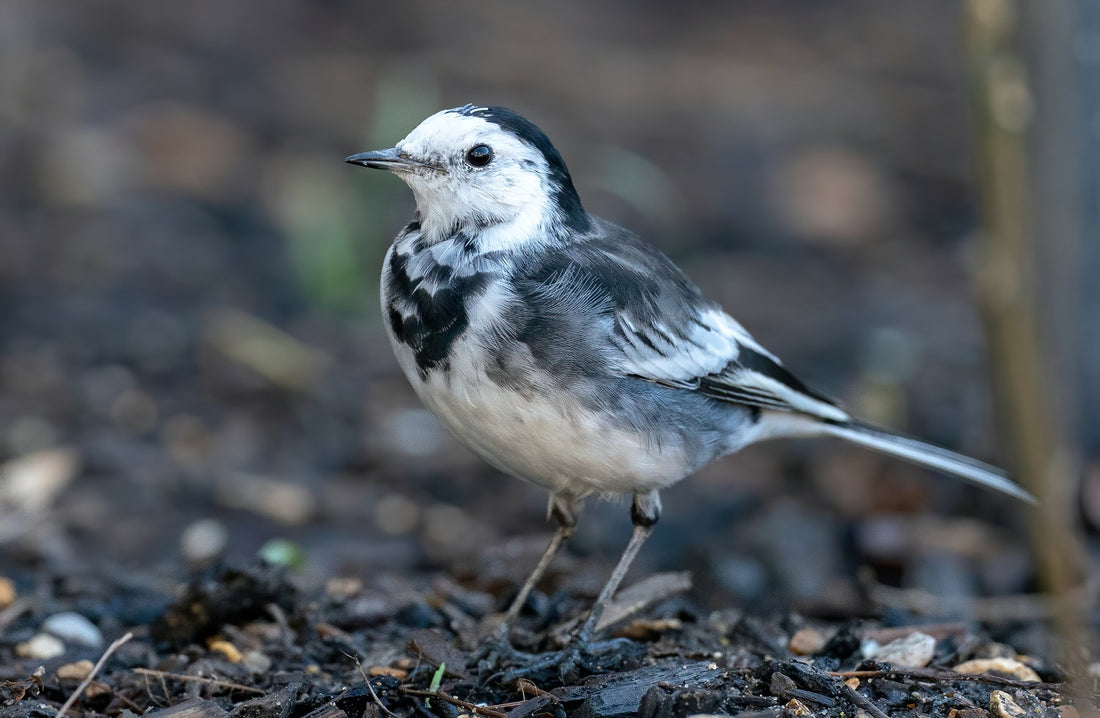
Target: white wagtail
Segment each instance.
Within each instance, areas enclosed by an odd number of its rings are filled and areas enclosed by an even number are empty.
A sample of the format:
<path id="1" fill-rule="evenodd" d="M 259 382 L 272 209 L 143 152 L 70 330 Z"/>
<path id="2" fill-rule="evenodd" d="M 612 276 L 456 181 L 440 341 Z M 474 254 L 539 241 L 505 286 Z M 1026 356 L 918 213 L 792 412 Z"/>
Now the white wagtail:
<path id="1" fill-rule="evenodd" d="M 602 612 L 661 513 L 660 492 L 711 461 L 763 439 L 832 435 L 1027 500 L 1032 497 L 993 467 L 946 450 L 858 422 L 833 401 L 807 387 L 715 302 L 709 300 L 665 255 L 630 232 L 585 212 L 561 155 L 537 126 L 509 109 L 468 105 L 431 115 L 393 148 L 351 155 L 346 162 L 393 172 L 412 189 L 418 210 L 412 221 L 397 235 L 384 260 L 381 294 L 385 323 L 397 359 L 420 399 L 452 433 L 496 468 L 549 490 L 549 512 L 559 527 L 496 631 L 496 639 L 503 642 L 528 594 L 574 527 L 582 499 L 591 495 L 631 494 L 634 531 L 624 552 L 575 639 L 581 645 L 590 639 Z"/>

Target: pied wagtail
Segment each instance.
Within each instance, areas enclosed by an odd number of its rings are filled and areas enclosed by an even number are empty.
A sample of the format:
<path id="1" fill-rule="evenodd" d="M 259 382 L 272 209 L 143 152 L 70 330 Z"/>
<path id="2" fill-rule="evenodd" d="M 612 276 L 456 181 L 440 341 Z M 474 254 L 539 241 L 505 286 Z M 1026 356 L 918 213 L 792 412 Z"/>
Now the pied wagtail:
<path id="1" fill-rule="evenodd" d="M 384 260 L 381 289 L 385 325 L 397 359 L 420 399 L 453 434 L 496 468 L 549 490 L 549 511 L 559 529 L 498 627 L 495 639 L 503 643 L 528 594 L 574 527 L 582 500 L 589 495 L 631 494 L 634 530 L 627 547 L 574 640 L 583 646 L 592 636 L 602 612 L 661 513 L 660 492 L 711 461 L 763 439 L 832 435 L 1030 501 L 1030 495 L 991 466 L 934 446 L 861 423 L 830 399 L 808 388 L 715 302 L 709 300 L 665 255 L 630 232 L 585 211 L 561 156 L 538 126 L 506 108 L 468 105 L 431 115 L 391 149 L 353 154 L 346 162 L 393 172 L 412 189 L 418 210 L 412 221 L 397 235 Z"/>

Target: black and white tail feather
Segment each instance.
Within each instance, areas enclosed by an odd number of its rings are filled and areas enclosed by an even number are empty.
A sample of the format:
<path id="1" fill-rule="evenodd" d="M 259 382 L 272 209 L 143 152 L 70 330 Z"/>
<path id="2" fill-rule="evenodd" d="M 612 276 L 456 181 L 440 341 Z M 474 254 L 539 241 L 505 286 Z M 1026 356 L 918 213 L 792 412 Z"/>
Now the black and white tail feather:
<path id="1" fill-rule="evenodd" d="M 723 318 L 718 326 L 699 324 L 699 332 L 724 334 L 732 345 L 723 352 L 714 352 L 713 343 L 705 348 L 711 358 L 725 363 L 719 372 L 692 376 L 655 376 L 654 372 L 639 371 L 640 367 L 652 368 L 654 360 L 644 361 L 631 367 L 628 373 L 658 383 L 698 392 L 713 398 L 754 407 L 761 411 L 755 440 L 788 437 L 830 436 L 854 443 L 877 452 L 954 475 L 972 483 L 1033 503 L 1034 497 L 1009 479 L 1004 472 L 988 464 L 908 436 L 881 428 L 852 418 L 832 400 L 809 389 L 729 317 L 724 317 L 712 310 L 709 316 Z M 688 347 L 698 349 L 699 345 L 687 340 L 682 344 L 680 357 L 661 355 L 667 366 L 699 368 L 700 362 L 682 351 Z M 639 342 L 649 352 L 654 352 L 652 343 Z M 641 354 L 635 346 L 635 359 Z"/>

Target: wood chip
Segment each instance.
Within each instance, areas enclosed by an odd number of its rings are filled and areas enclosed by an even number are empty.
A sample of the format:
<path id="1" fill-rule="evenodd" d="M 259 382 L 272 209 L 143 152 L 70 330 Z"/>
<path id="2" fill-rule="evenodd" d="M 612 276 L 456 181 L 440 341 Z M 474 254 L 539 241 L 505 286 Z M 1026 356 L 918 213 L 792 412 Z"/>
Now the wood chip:
<path id="1" fill-rule="evenodd" d="M 670 572 L 655 574 L 619 592 L 613 601 L 607 605 L 597 627 L 598 632 L 628 617 L 649 606 L 690 590 L 692 585 L 690 572 Z"/>
<path id="2" fill-rule="evenodd" d="M 382 676 L 390 676 L 403 681 L 408 675 L 408 671 L 403 669 L 385 666 L 371 666 L 368 671 L 368 675 L 371 677 Z"/>
<path id="3" fill-rule="evenodd" d="M 990 659 L 977 659 L 964 662 L 954 667 L 955 672 L 971 675 L 987 673 L 996 673 L 1003 674 L 1021 681 L 1037 682 L 1041 680 L 1037 673 L 1031 668 L 1019 661 L 1011 658 L 994 658 Z"/>
<path id="4" fill-rule="evenodd" d="M 615 632 L 614 635 L 640 641 L 651 640 L 668 631 L 682 629 L 682 622 L 679 618 L 650 619 L 638 619 L 630 622 L 621 629 Z"/>
<path id="5" fill-rule="evenodd" d="M 208 648 L 213 651 L 220 653 L 228 660 L 232 663 L 240 663 L 242 660 L 242 655 L 235 645 L 228 641 L 223 639 L 214 638 L 208 641 Z"/>

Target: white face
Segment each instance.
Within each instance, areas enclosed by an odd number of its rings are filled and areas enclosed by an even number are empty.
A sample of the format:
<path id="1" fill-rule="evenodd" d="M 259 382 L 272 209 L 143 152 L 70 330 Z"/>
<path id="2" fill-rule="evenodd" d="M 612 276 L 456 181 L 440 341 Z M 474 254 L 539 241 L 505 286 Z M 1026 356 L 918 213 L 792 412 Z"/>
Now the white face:
<path id="1" fill-rule="evenodd" d="M 537 238 L 554 214 L 548 165 L 541 152 L 505 129 L 474 114 L 466 115 L 447 110 L 431 115 L 396 145 L 396 149 L 408 158 L 430 166 L 401 168 L 396 173 L 413 191 L 420 214 L 423 236 L 445 238 L 459 229 L 477 233 L 482 250 L 505 249 Z"/>

